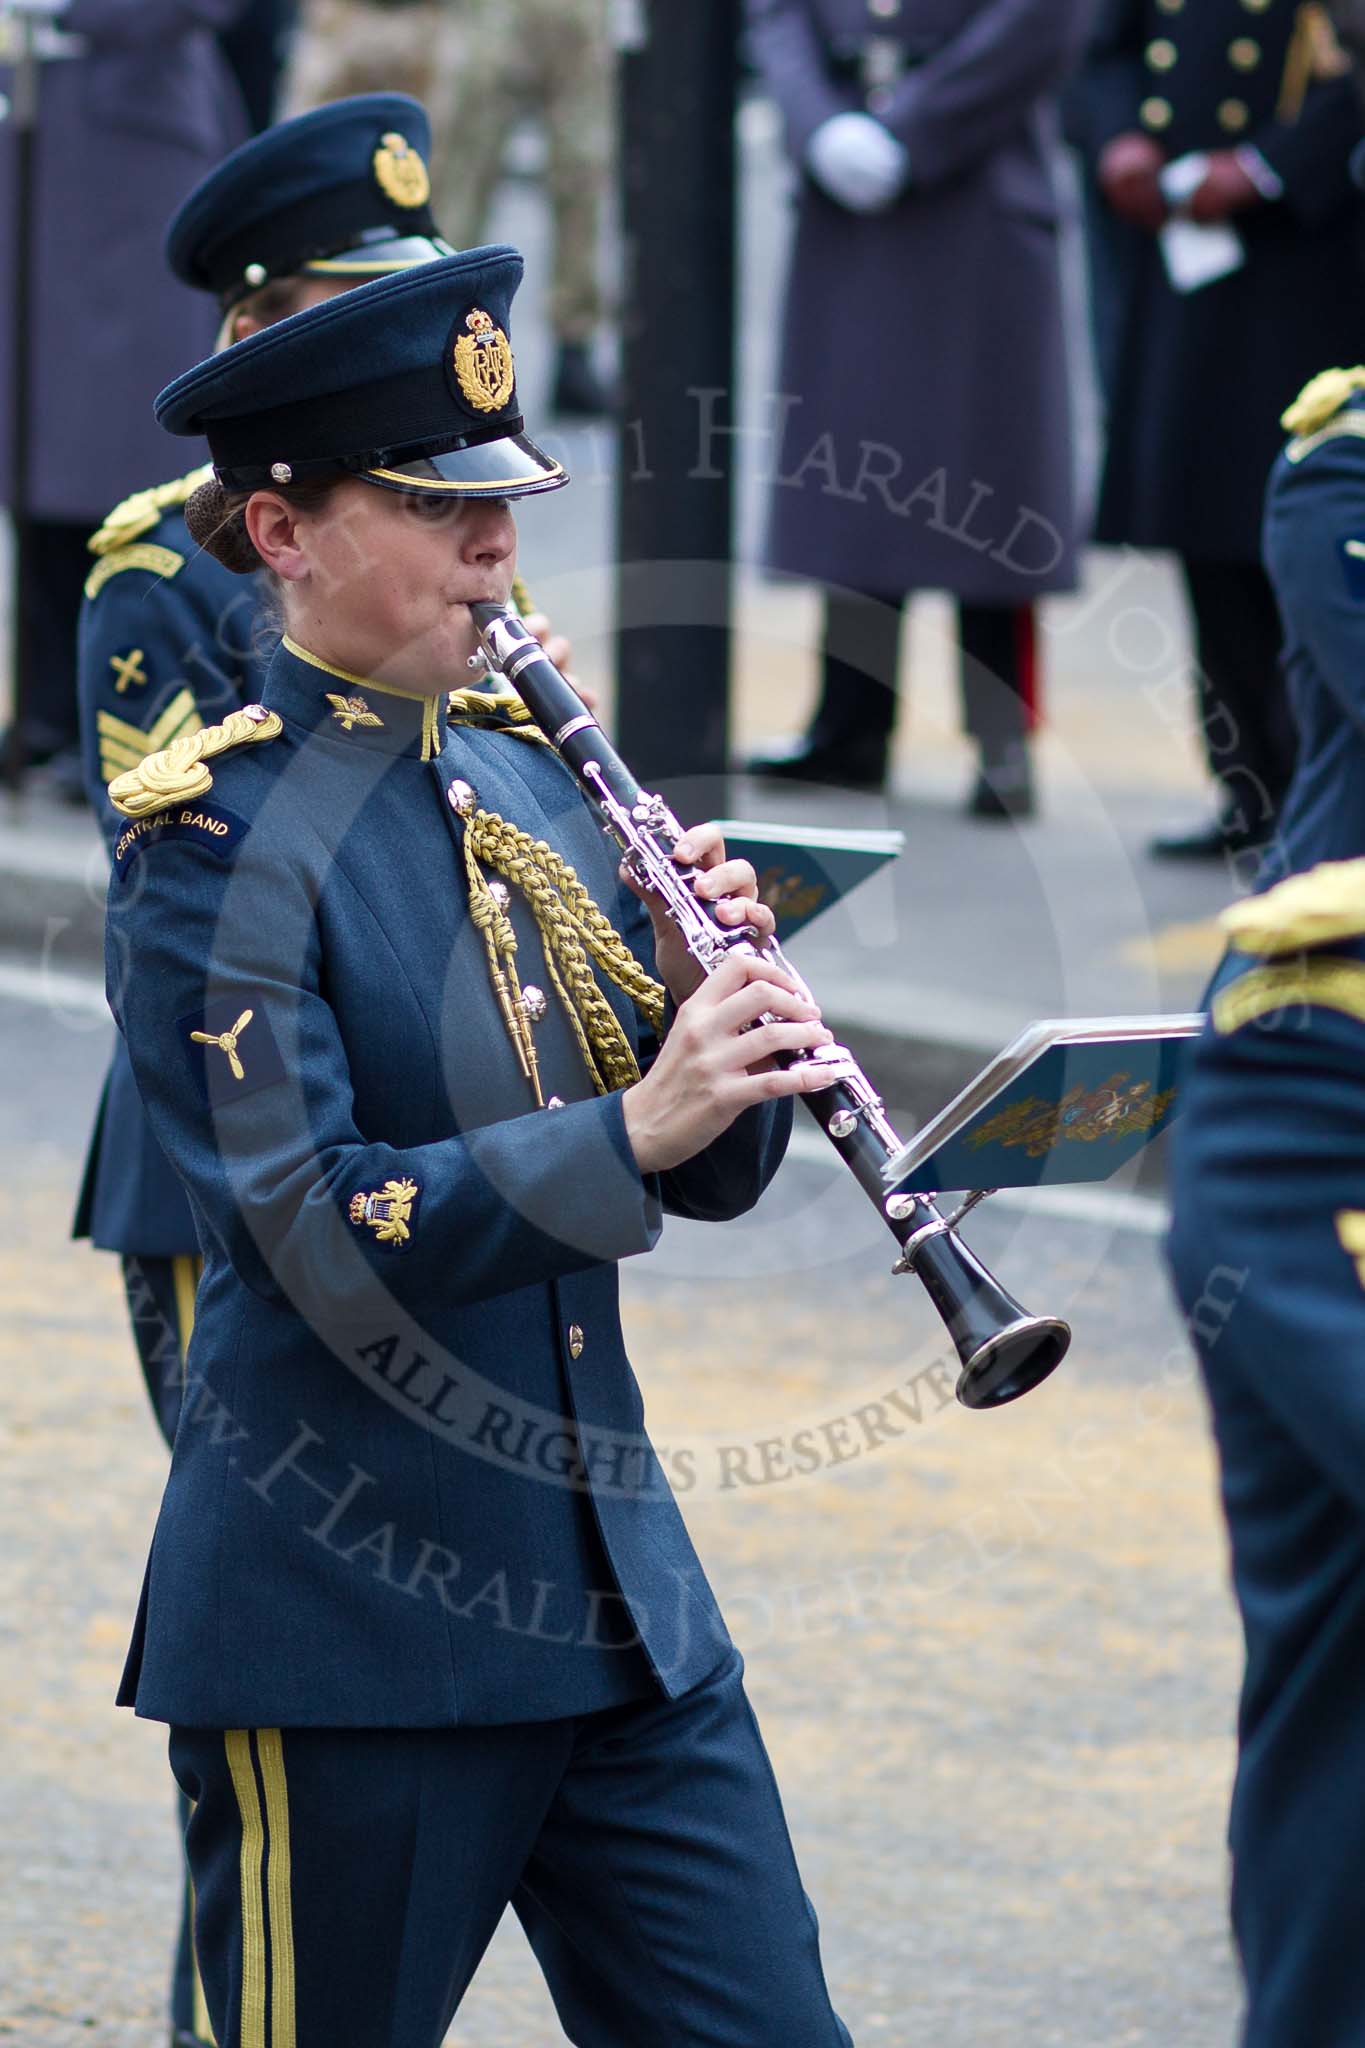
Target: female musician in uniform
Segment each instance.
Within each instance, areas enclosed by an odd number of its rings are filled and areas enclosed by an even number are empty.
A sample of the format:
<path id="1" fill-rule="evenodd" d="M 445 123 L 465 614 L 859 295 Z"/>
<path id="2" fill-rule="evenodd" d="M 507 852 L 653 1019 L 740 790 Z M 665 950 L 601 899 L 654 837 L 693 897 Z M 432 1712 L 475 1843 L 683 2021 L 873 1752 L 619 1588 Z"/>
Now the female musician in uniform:
<path id="1" fill-rule="evenodd" d="M 253 2048 L 436 2048 L 507 1902 L 526 1927 L 569 2039 L 599 2048 L 712 2041 L 740 2048 L 834 2048 L 849 2041 L 825 1989 L 814 1923 L 733 1649 L 650 1444 L 618 1323 L 616 1262 L 655 1241 L 663 1208 L 724 1222 L 752 1206 L 779 1162 L 801 1073 L 771 1067 L 772 1053 L 828 1041 L 814 1004 L 773 967 L 742 957 L 703 983 L 668 927 L 633 900 L 569 773 L 507 702 L 448 701 L 476 644 L 468 604 L 508 598 L 516 551 L 509 501 L 567 480 L 522 434 L 507 326 L 521 259 L 498 247 L 446 258 L 306 311 L 187 373 L 158 402 L 166 426 L 208 435 L 218 477 L 187 515 L 233 567 L 263 562 L 275 579 L 285 632 L 256 704 L 150 758 L 110 787 L 123 814 L 109 912 L 109 993 L 158 1137 L 187 1185 L 205 1251 L 184 1406 L 121 1698 L 170 1726 L 173 1769 L 195 1806 L 188 1833 L 201 1967 L 218 2040 Z M 688 835 L 722 919 L 770 928 L 748 869 L 705 826 Z"/>

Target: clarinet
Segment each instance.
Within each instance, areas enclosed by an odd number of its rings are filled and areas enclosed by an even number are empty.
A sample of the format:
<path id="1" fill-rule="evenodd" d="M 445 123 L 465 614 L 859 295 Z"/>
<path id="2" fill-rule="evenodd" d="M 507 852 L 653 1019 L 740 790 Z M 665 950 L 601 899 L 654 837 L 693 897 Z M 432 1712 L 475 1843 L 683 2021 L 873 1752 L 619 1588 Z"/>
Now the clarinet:
<path id="1" fill-rule="evenodd" d="M 961 1362 L 956 1398 L 970 1410 L 995 1407 L 1018 1398 L 1049 1376 L 1068 1350 L 1071 1332 L 1065 1320 L 1027 1313 L 962 1241 L 954 1226 L 980 1196 L 972 1196 L 949 1218 L 928 1195 L 888 1187 L 884 1168 L 903 1147 L 873 1086 L 846 1047 L 832 1045 L 777 1055 L 782 1067 L 816 1065 L 831 1077 L 828 1085 L 800 1099 L 879 1212 L 900 1249 L 892 1271 L 917 1275 L 946 1327 Z M 554 749 L 573 772 L 636 883 L 662 900 L 701 970 L 711 975 L 736 950 L 756 955 L 793 974 L 775 940 L 760 944 L 752 927 L 725 928 L 691 886 L 699 871 L 673 858 L 684 831 L 662 796 L 645 791 L 611 745 L 595 719 L 512 609 L 490 602 L 469 606 L 484 652 L 471 659 L 471 668 L 488 664 L 514 687 Z"/>

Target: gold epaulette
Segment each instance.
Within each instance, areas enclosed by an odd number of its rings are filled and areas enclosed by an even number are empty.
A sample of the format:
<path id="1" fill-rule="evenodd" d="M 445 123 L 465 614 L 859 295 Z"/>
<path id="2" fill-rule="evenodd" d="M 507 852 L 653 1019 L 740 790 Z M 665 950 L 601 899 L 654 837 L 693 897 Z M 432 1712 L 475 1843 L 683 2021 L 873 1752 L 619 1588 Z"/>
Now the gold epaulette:
<path id="1" fill-rule="evenodd" d="M 516 693 L 509 691 L 489 692 L 461 688 L 448 694 L 447 715 L 450 723 L 473 726 L 484 730 L 513 732 L 516 736 L 543 743 L 546 738 L 536 724 L 529 709 Z"/>
<path id="2" fill-rule="evenodd" d="M 510 691 L 482 691 L 471 689 L 462 689 L 449 692 L 447 709 L 449 718 L 462 723 L 479 723 L 491 718 L 501 723 L 520 723 L 530 720 L 532 714 L 519 696 Z"/>
<path id="3" fill-rule="evenodd" d="M 1355 394 L 1365 390 L 1365 366 L 1329 369 L 1312 378 L 1281 416 L 1281 425 L 1292 438 L 1286 451 L 1289 461 L 1298 462 L 1323 441 L 1340 433 L 1365 433 L 1365 420 L 1356 410 L 1346 414 L 1344 409 Z"/>
<path id="4" fill-rule="evenodd" d="M 85 581 L 83 588 L 86 599 L 94 599 L 111 578 L 126 571 L 143 570 L 164 579 L 174 577 L 184 565 L 185 557 L 177 550 L 155 543 L 140 542 L 129 545 L 97 561 Z"/>
<path id="5" fill-rule="evenodd" d="M 1272 959 L 1313 950 L 1338 939 L 1365 936 L 1365 859 L 1319 864 L 1306 873 L 1291 876 L 1264 893 L 1241 900 L 1222 914 L 1221 925 L 1237 950 Z"/>
<path id="6" fill-rule="evenodd" d="M 211 788 L 213 779 L 206 761 L 232 748 L 274 738 L 282 729 L 281 717 L 254 703 L 230 714 L 223 722 L 180 736 L 110 782 L 109 795 L 114 807 L 123 815 L 136 818 L 148 816 L 203 795 Z"/>
<path id="7" fill-rule="evenodd" d="M 100 528 L 87 543 L 90 552 L 98 556 L 107 556 L 135 541 L 155 526 L 166 510 L 183 506 L 198 487 L 213 476 L 212 465 L 204 465 L 176 480 L 135 492 L 121 502 L 108 516 Z"/>

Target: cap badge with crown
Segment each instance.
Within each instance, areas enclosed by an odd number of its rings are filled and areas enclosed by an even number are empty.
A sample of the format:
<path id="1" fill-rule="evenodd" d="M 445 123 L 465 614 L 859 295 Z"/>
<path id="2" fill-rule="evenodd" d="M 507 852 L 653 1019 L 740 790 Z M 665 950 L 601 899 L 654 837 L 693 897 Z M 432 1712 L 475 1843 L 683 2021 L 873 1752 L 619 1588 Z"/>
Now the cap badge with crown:
<path id="1" fill-rule="evenodd" d="M 465 325 L 469 332 L 456 340 L 454 348 L 454 367 L 461 391 L 470 405 L 478 411 L 498 411 L 507 404 L 514 386 L 514 361 L 507 335 L 485 310 L 476 307 L 466 315 Z"/>
<path id="2" fill-rule="evenodd" d="M 392 131 L 382 135 L 372 160 L 373 173 L 380 190 L 393 204 L 406 209 L 424 206 L 431 194 L 430 178 L 423 157 L 400 132 Z"/>

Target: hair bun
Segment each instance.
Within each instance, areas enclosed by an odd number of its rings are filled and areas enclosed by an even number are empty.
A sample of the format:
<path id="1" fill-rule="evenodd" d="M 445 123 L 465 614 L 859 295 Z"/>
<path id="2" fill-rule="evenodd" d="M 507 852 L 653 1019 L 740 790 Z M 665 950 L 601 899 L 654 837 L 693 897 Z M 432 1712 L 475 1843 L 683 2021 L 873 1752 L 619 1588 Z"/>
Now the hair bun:
<path id="1" fill-rule="evenodd" d="M 232 573 L 242 575 L 251 574 L 261 567 L 261 559 L 247 533 L 244 520 L 244 501 L 234 504 L 217 477 L 211 477 L 193 492 L 183 508 L 186 524 L 193 540 Z"/>

